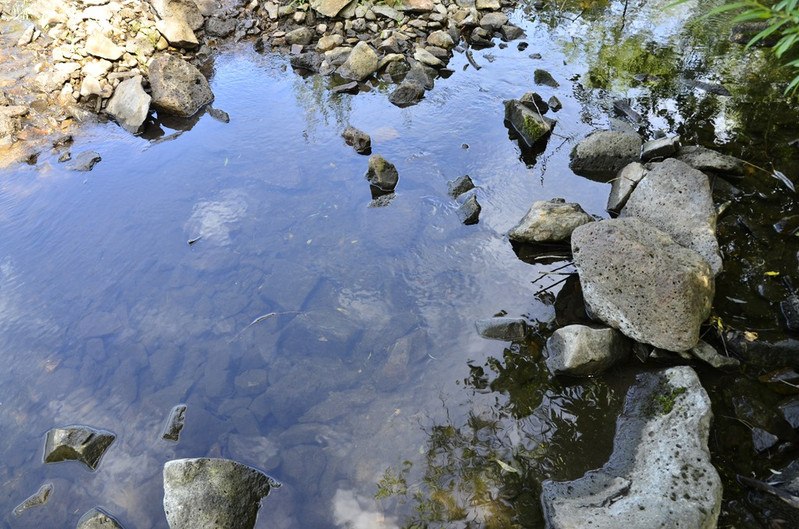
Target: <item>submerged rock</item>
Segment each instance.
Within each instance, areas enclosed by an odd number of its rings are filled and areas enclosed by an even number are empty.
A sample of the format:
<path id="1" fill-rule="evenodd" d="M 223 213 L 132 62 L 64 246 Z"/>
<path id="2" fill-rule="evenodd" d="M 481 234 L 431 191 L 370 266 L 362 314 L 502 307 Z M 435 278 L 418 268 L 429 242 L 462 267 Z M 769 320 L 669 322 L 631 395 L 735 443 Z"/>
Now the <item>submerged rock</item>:
<path id="1" fill-rule="evenodd" d="M 373 154 L 369 159 L 366 177 L 370 184 L 384 191 L 390 192 L 394 190 L 398 181 L 398 172 L 393 164 L 389 162 L 379 154 Z"/>
<path id="2" fill-rule="evenodd" d="M 485 338 L 509 341 L 515 341 L 522 340 L 526 337 L 527 331 L 527 325 L 525 320 L 521 318 L 499 317 L 480 319 L 475 322 L 476 329 L 481 336 Z"/>
<path id="3" fill-rule="evenodd" d="M 637 341 L 671 351 L 685 351 L 695 346 L 699 339 L 699 326 L 709 316 L 715 289 L 715 278 L 705 260 L 697 253 L 676 243 L 670 236 L 638 218 L 624 218 L 593 222 L 579 227 L 572 233 L 571 244 L 575 265 L 578 271 L 587 308 L 597 318 Z"/>
<path id="4" fill-rule="evenodd" d="M 168 417 L 162 433 L 162 438 L 168 440 L 176 442 L 179 440 L 179 436 L 184 426 L 185 420 L 185 414 L 188 407 L 184 404 L 178 404 L 172 408 Z"/>
<path id="5" fill-rule="evenodd" d="M 83 515 L 78 522 L 76 529 L 122 529 L 122 527 L 118 522 L 118 521 L 102 510 L 102 509 L 95 507 Z"/>
<path id="6" fill-rule="evenodd" d="M 94 151 L 85 151 L 75 156 L 67 165 L 67 169 L 75 171 L 91 171 L 96 164 L 101 160 L 100 154 Z"/>
<path id="7" fill-rule="evenodd" d="M 794 332 L 799 332 L 799 296 L 792 294 L 784 300 L 780 302 L 780 309 L 785 321 L 787 329 Z"/>
<path id="8" fill-rule="evenodd" d="M 92 470 L 96 469 L 105 452 L 115 439 L 115 434 L 105 430 L 100 430 L 85 426 L 78 425 L 59 428 L 54 428 L 47 432 L 44 453 L 44 463 L 51 463 L 69 460 L 76 460 L 82 462 Z"/>
<path id="9" fill-rule="evenodd" d="M 699 253 L 708 263 L 714 274 L 718 275 L 722 269 L 722 261 L 716 236 L 716 212 L 707 176 L 701 172 L 676 159 L 669 159 L 651 165 L 646 175 L 631 194 L 621 213 L 622 216 L 638 217 L 668 234 L 678 243 Z"/>
<path id="10" fill-rule="evenodd" d="M 479 216 L 482 208 L 475 196 L 472 193 L 460 206 L 457 211 L 462 223 L 468 225 L 479 223 Z"/>
<path id="11" fill-rule="evenodd" d="M 509 231 L 509 238 L 513 241 L 532 244 L 541 243 L 564 243 L 568 241 L 573 231 L 578 227 L 594 220 L 577 203 L 565 203 L 563 199 L 554 199 L 549 201 L 538 201 L 533 204 L 520 222 Z"/>
<path id="12" fill-rule="evenodd" d="M 214 97 L 207 80 L 196 67 L 177 57 L 166 54 L 162 54 L 151 61 L 149 68 L 149 78 L 152 95 L 152 105 L 160 111 L 180 117 L 191 117 L 202 107 L 212 101 Z"/>
<path id="13" fill-rule="evenodd" d="M 646 173 L 645 167 L 637 162 L 632 162 L 623 168 L 612 182 L 611 191 L 609 195 L 607 206 L 607 211 L 618 213 L 623 208 L 632 192 L 638 184 L 644 177 Z"/>
<path id="14" fill-rule="evenodd" d="M 631 350 L 631 344 L 629 340 L 614 328 L 595 328 L 583 325 L 570 325 L 556 330 L 547 341 L 547 355 L 546 364 L 551 373 L 555 375 L 592 376 L 602 373 L 613 365 L 629 357 Z"/>
<path id="15" fill-rule="evenodd" d="M 170 529 L 191 529 L 216 527 L 230 529 L 250 529 L 254 528 L 261 499 L 267 496 L 272 488 L 278 488 L 280 484 L 262 472 L 232 460 L 200 458 L 173 460 L 166 463 L 163 470 L 164 492 L 164 509 Z"/>
<path id="16" fill-rule="evenodd" d="M 521 138 L 527 147 L 531 147 L 551 132 L 555 122 L 543 116 L 538 112 L 530 109 L 527 105 L 518 100 L 509 100 L 504 102 L 505 106 L 505 120 L 511 124 L 513 128 Z"/>
<path id="17" fill-rule="evenodd" d="M 14 508 L 13 511 L 14 516 L 19 516 L 29 509 L 37 506 L 44 505 L 47 501 L 53 490 L 53 486 L 51 483 L 47 483 L 42 485 L 37 492 L 26 499 Z"/>
<path id="18" fill-rule="evenodd" d="M 735 358 L 719 354 L 713 346 L 701 340 L 689 351 L 692 355 L 715 368 L 725 370 L 733 370 L 740 367 L 740 361 Z"/>
<path id="19" fill-rule="evenodd" d="M 601 469 L 590 471 L 577 480 L 566 482 L 544 481 L 542 503 L 547 526 L 553 529 L 590 528 L 594 529 L 683 527 L 695 529 L 715 529 L 720 510 L 722 489 L 719 475 L 711 463 L 707 443 L 712 415 L 710 401 L 695 372 L 690 367 L 676 367 L 658 372 L 641 374 L 627 395 L 623 412 L 617 424 L 613 455 Z"/>
<path id="20" fill-rule="evenodd" d="M 541 69 L 536 69 L 534 72 L 534 80 L 535 84 L 548 86 L 554 88 L 558 88 L 559 84 L 550 73 L 545 70 Z"/>
<path id="21" fill-rule="evenodd" d="M 342 133 L 342 136 L 347 144 L 353 147 L 356 152 L 360 154 L 369 154 L 371 151 L 371 139 L 369 135 L 352 126 L 347 126 Z"/>
<path id="22" fill-rule="evenodd" d="M 595 131 L 578 143 L 570 153 L 570 167 L 576 174 L 592 178 L 607 179 L 615 177 L 620 170 L 630 163 L 639 160 L 642 143 L 640 136 L 614 131 Z"/>
<path id="23" fill-rule="evenodd" d="M 129 132 L 136 133 L 144 122 L 148 115 L 151 98 L 142 87 L 142 76 L 135 76 L 120 83 L 107 105 L 106 112 L 121 126 Z"/>

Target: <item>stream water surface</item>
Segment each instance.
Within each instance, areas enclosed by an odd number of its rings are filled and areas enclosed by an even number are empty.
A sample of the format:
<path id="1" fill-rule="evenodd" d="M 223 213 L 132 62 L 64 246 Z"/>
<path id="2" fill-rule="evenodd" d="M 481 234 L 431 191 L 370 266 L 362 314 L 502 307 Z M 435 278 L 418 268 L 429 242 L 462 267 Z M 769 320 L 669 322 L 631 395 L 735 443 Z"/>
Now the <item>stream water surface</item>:
<path id="1" fill-rule="evenodd" d="M 458 52 L 449 65 L 456 73 L 437 82 L 420 104 L 402 110 L 388 103 L 384 85 L 355 96 L 329 93 L 326 78 L 300 77 L 280 55 L 256 54 L 247 43 L 221 51 L 213 63 L 214 106 L 230 114 L 229 124 L 204 115 L 186 131 L 164 120 L 142 137 L 131 136 L 112 123 L 94 126 L 76 136 L 72 151 L 97 150 L 103 157 L 91 172 L 71 172 L 45 152 L 36 164 L 5 171 L 0 180 L 0 348 L 1 525 L 12 527 L 72 527 L 89 508 L 99 505 L 127 527 L 164 528 L 162 473 L 164 461 L 185 457 L 227 457 L 263 470 L 284 484 L 263 501 L 258 528 L 543 527 L 538 500 L 541 479 L 572 479 L 606 461 L 624 395 L 640 365 L 631 364 L 594 380 L 556 380 L 549 377 L 541 355 L 541 344 L 555 327 L 554 290 L 539 292 L 564 276 L 542 274 L 565 262 L 525 262 L 518 258 L 505 235 L 535 201 L 561 197 L 602 218 L 610 184 L 580 178 L 567 167 L 570 148 L 592 130 L 610 126 L 613 99 L 631 98 L 649 138 L 659 129 L 728 152 L 769 170 L 751 172 L 724 197 L 732 202 L 719 227 L 729 266 L 720 279 L 716 313 L 726 325 L 783 339 L 777 306 L 788 288 L 765 271 L 796 274 L 796 238 L 775 234 L 770 223 L 792 213 L 795 196 L 769 173 L 774 167 L 796 182 L 798 155 L 787 143 L 799 136 L 796 106 L 783 101 L 779 84 L 731 51 L 726 63 L 710 59 L 715 50 L 686 28 L 691 6 L 664 15 L 663 2 L 601 2 L 588 11 L 569 1 L 563 9 L 516 9 L 510 19 L 526 29 L 528 48 L 519 51 L 516 43 L 473 52 L 478 71 Z M 724 523 L 765 523 L 749 506 L 733 475 L 792 460 L 791 446 L 758 466 L 740 420 L 718 418 L 711 449 L 725 471 Z M 503 101 L 533 90 L 563 102 L 555 131 L 541 153 L 522 152 L 503 122 Z M 71 423 L 113 430 L 116 440 L 94 473 L 77 463 L 42 464 L 44 432 Z M 370 133 L 374 151 L 396 165 L 400 178 L 395 195 L 374 203 L 365 174 L 368 161 L 339 136 L 347 124 Z M 511 343 L 482 339 L 473 321 L 499 314 L 525 318 L 533 330 L 529 342 Z M 469 173 L 483 210 L 478 225 L 462 225 L 446 182 Z M 702 374 L 723 415 L 734 399 L 725 393 L 741 379 L 756 385 L 752 368 L 747 375 Z M 171 407 L 187 403 L 186 425 L 177 444 L 161 439 L 162 427 Z M 12 509 L 48 481 L 55 488 L 47 504 L 14 517 Z M 734 94 L 725 98 L 684 84 L 683 77 L 726 85 Z M 534 86 L 536 68 L 549 70 L 561 86 Z M 662 76 L 646 85 L 631 78 L 643 73 Z"/>

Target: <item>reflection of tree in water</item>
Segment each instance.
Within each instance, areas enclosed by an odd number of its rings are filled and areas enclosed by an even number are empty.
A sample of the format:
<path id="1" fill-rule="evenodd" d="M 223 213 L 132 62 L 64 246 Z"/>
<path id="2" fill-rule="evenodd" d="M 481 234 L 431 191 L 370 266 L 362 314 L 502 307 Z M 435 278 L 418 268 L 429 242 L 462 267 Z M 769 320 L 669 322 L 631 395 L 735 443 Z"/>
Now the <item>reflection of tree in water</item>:
<path id="1" fill-rule="evenodd" d="M 307 142 L 320 122 L 329 126 L 331 117 L 340 128 L 349 124 L 349 116 L 352 110 L 351 105 L 351 95 L 332 93 L 329 85 L 331 78 L 319 75 L 300 76 L 298 72 L 293 72 L 293 79 L 294 93 L 298 103 L 304 112 L 307 125 L 304 134 Z"/>
<path id="2" fill-rule="evenodd" d="M 524 346 L 515 344 L 504 350 L 503 359 L 489 358 L 482 366 L 470 365 L 470 375 L 462 382 L 473 394 L 471 411 L 461 420 L 448 419 L 445 424 L 434 424 L 427 429 L 428 441 L 423 450 L 423 469 L 415 468 L 413 463 L 406 461 L 397 467 L 388 468 L 379 483 L 377 496 L 387 513 L 405 515 L 404 527 L 484 527 L 488 528 L 541 527 L 543 523 L 539 500 L 541 482 L 545 479 L 572 479 L 604 463 L 611 451 L 616 416 L 621 406 L 624 392 L 599 379 L 587 379 L 563 381 L 551 378 L 542 359 L 540 342 Z M 414 510 L 408 515 L 408 505 Z"/>

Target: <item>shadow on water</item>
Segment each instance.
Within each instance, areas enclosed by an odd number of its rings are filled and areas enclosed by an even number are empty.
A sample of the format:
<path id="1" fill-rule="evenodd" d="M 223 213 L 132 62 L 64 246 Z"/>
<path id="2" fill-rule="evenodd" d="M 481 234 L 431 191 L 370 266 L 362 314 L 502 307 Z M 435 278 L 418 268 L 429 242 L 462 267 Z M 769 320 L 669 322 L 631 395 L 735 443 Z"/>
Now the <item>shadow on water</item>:
<path id="1" fill-rule="evenodd" d="M 284 58 L 239 49 L 216 58 L 212 83 L 218 107 L 229 115 L 229 124 L 204 113 L 181 123 L 157 115 L 139 138 L 124 134 L 110 123 L 77 138 L 73 151 L 96 149 L 104 158 L 90 173 L 69 173 L 52 155 L 3 176 L 0 215 L 5 234 L 0 246 L 0 346 L 7 356 L 0 380 L 3 516 L 6 526 L 72 527 L 81 513 L 99 504 L 129 527 L 163 527 L 161 471 L 164 461 L 180 457 L 229 457 L 265 470 L 285 484 L 265 501 L 257 527 L 543 527 L 538 497 L 543 479 L 572 479 L 603 464 L 611 453 L 615 419 L 636 372 L 650 367 L 630 363 L 593 380 L 552 378 L 543 361 L 542 345 L 557 326 L 584 319 L 577 283 L 564 255 L 511 245 L 505 235 L 534 201 L 562 197 L 602 217 L 609 185 L 577 177 L 568 168 L 568 151 L 593 128 L 633 127 L 649 139 L 662 132 L 736 156 L 750 163 L 740 180 L 713 179 L 716 205 L 726 205 L 717 230 L 726 260 L 705 339 L 745 360 L 742 373 L 722 374 L 699 369 L 716 412 L 710 451 L 725 480 L 721 525 L 768 527 L 779 507 L 736 482 L 737 473 L 763 479 L 797 457 L 795 432 L 779 412 L 788 384 L 761 383 L 757 377 L 784 367 L 799 368 L 793 340 L 786 332 L 778 304 L 799 284 L 792 184 L 799 181 L 797 107 L 780 96 L 785 77 L 760 51 L 744 52 L 716 37 L 727 31 L 722 20 L 704 25 L 685 24 L 705 5 L 666 12 L 661 1 L 565 1 L 538 10 L 522 4 L 510 17 L 526 29 L 528 46 L 474 51 L 480 72 L 457 52 L 450 65 L 455 74 L 440 79 L 419 105 L 402 109 L 389 105 L 384 84 L 357 95 L 331 93 L 328 78 L 295 75 Z M 41 463 L 42 434 L 54 426 L 80 422 L 112 430 L 119 436 L 97 471 Z M 563 101 L 554 135 L 536 150 L 521 149 L 503 122 L 503 102 L 533 89 Z M 339 134 L 348 123 L 372 134 L 373 150 L 395 164 L 401 177 L 395 193 L 379 198 L 364 177 L 368 160 L 345 145 Z M 526 340 L 512 343 L 481 339 L 472 322 L 493 315 L 523 317 L 531 330 Z M 462 226 L 446 182 L 469 173 L 483 209 L 478 225 Z M 187 403 L 186 426 L 177 445 L 158 439 L 166 414 L 178 402 Z M 46 505 L 14 519 L 10 510 L 48 481 L 56 491 Z M 533 70 L 549 70 L 561 87 L 534 86 Z M 753 432 L 763 430 L 778 440 L 763 450 Z M 613 106 L 620 99 L 630 104 L 623 116 Z"/>

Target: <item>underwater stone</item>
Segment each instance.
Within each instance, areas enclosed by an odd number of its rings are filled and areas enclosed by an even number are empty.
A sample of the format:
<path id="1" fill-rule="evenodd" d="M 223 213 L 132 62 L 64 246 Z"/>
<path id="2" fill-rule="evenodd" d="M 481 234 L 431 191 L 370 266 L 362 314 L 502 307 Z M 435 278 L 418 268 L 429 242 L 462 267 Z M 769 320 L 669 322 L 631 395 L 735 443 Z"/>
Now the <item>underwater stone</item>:
<path id="1" fill-rule="evenodd" d="M 485 338 L 509 341 L 515 341 L 522 340 L 526 337 L 527 329 L 527 325 L 525 320 L 520 318 L 498 317 L 493 318 L 479 319 L 474 323 L 479 334 Z"/>
<path id="2" fill-rule="evenodd" d="M 185 414 L 188 406 L 184 404 L 178 404 L 172 408 L 168 417 L 162 434 L 162 438 L 168 440 L 177 442 L 179 440 L 179 436 L 184 426 L 185 418 Z"/>
<path id="3" fill-rule="evenodd" d="M 595 529 L 685 527 L 696 529 L 714 529 L 720 512 L 722 489 L 719 476 L 711 461 L 707 443 L 712 415 L 709 398 L 692 368 L 683 366 L 639 375 L 625 400 L 624 410 L 617 423 L 613 454 L 602 468 L 590 471 L 577 480 L 566 482 L 545 481 L 542 485 L 542 505 L 548 529 L 587 528 Z"/>
<path id="4" fill-rule="evenodd" d="M 115 436 L 112 432 L 92 428 L 87 426 L 76 425 L 59 428 L 54 428 L 47 432 L 44 453 L 44 463 L 51 463 L 69 460 L 76 460 L 82 462 L 92 470 L 96 469 L 107 448 L 113 443 Z"/>
<path id="5" fill-rule="evenodd" d="M 51 483 L 47 483 L 42 485 L 37 492 L 26 499 L 14 508 L 13 512 L 14 516 L 19 516 L 30 508 L 42 505 L 46 503 L 53 490 L 53 486 Z"/>
<path id="6" fill-rule="evenodd" d="M 76 529 L 122 529 L 122 526 L 112 517 L 101 509 L 96 507 L 95 507 L 83 515 L 78 522 Z"/>

